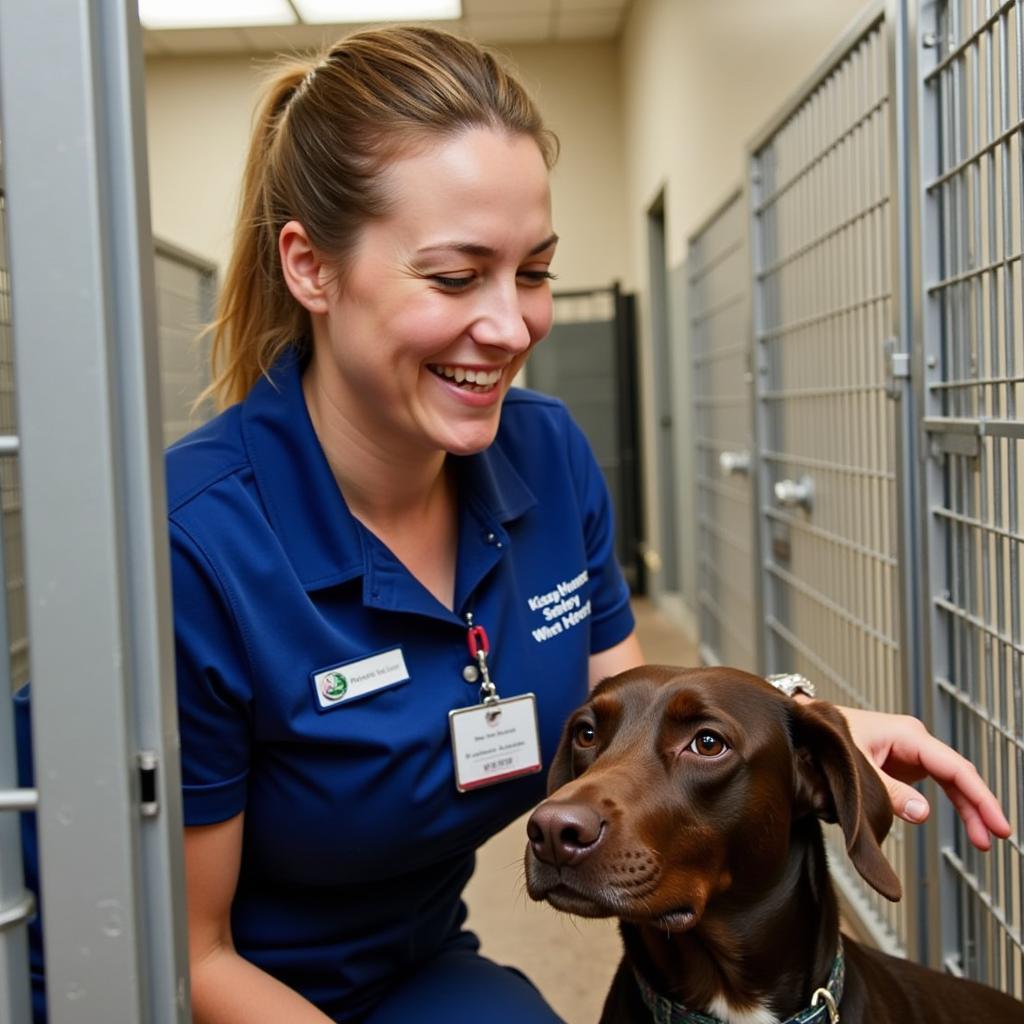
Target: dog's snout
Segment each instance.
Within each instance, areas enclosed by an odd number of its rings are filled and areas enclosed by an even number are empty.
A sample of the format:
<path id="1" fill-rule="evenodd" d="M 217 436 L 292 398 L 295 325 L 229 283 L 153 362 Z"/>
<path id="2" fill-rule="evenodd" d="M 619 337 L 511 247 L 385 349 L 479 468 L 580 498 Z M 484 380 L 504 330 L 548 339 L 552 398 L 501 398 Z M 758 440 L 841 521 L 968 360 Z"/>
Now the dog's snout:
<path id="1" fill-rule="evenodd" d="M 584 858 L 594 849 L 602 835 L 604 822 L 596 810 L 584 804 L 547 801 L 536 809 L 528 821 L 527 832 L 534 854 L 542 862 L 556 866 L 575 864 Z"/>

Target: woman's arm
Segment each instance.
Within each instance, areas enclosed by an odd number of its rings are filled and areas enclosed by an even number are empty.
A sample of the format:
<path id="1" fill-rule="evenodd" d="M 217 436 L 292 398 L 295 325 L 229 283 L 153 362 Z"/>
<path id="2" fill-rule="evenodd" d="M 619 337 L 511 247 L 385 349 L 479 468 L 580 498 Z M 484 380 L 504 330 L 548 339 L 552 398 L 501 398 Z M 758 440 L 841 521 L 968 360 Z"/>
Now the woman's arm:
<path id="1" fill-rule="evenodd" d="M 193 1018 L 195 1024 L 329 1024 L 330 1019 L 297 993 L 240 956 L 234 949 L 230 925 L 230 909 L 237 883 L 241 853 L 244 814 L 238 815 L 223 822 L 185 828 L 184 846 L 189 928 L 189 947 Z"/>
<path id="2" fill-rule="evenodd" d="M 990 849 L 992 835 L 1005 839 L 1012 831 L 995 797 L 968 760 L 931 734 L 919 720 L 911 716 L 840 707 L 848 722 L 857 746 L 875 766 L 888 790 L 895 814 L 910 823 L 921 823 L 929 816 L 930 808 L 924 796 L 909 784 L 930 776 L 942 787 L 965 824 L 969 840 L 980 850 Z M 643 655 L 635 632 L 615 646 L 592 655 L 589 660 L 589 684 L 591 688 L 603 679 L 643 663 Z"/>
<path id="3" fill-rule="evenodd" d="M 603 679 L 643 664 L 644 658 L 635 630 L 621 642 L 608 649 L 591 655 L 588 664 L 588 685 L 591 690 Z"/>

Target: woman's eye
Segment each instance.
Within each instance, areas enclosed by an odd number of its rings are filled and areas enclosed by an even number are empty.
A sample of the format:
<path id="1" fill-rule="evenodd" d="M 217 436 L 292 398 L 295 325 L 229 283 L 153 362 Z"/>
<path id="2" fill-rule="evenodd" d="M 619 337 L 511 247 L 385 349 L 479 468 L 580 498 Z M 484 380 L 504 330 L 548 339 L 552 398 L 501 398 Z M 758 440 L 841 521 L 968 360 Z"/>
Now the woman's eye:
<path id="1" fill-rule="evenodd" d="M 535 284 L 539 285 L 549 281 L 558 279 L 556 275 L 546 270 L 520 270 L 517 275 L 520 279 L 525 281 L 530 284 Z"/>
<path id="2" fill-rule="evenodd" d="M 574 726 L 572 734 L 573 741 L 577 746 L 584 747 L 589 747 L 594 745 L 596 741 L 596 733 L 594 728 L 589 722 L 579 722 Z"/>
<path id="3" fill-rule="evenodd" d="M 697 754 L 708 757 L 715 757 L 729 749 L 728 744 L 715 732 L 708 730 L 702 730 L 693 739 L 688 749 Z"/>
<path id="4" fill-rule="evenodd" d="M 473 277 L 453 277 L 442 275 L 431 275 L 431 280 L 443 287 L 448 289 L 455 290 L 463 289 L 472 283 L 474 279 Z"/>

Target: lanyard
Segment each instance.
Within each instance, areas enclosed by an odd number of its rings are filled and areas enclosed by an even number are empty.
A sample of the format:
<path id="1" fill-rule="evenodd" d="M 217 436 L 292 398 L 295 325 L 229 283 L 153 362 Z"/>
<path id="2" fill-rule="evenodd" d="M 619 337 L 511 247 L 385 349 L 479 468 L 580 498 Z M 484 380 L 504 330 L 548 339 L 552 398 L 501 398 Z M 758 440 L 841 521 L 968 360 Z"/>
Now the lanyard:
<path id="1" fill-rule="evenodd" d="M 495 685 L 490 677 L 487 659 L 490 649 L 489 641 L 484 626 L 474 623 L 473 612 L 467 612 L 465 616 L 467 624 L 467 646 L 470 654 L 476 663 L 482 680 L 480 688 L 480 700 L 482 704 L 494 704 L 500 699 Z"/>

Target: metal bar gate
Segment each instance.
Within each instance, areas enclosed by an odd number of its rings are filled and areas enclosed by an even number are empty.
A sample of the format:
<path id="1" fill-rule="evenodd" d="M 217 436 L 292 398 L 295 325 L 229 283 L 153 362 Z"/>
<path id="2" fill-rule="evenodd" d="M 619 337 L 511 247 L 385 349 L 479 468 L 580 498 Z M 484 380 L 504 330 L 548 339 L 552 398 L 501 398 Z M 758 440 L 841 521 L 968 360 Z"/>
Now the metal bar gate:
<path id="1" fill-rule="evenodd" d="M 946 968 L 1024 995 L 1024 860 L 1021 831 L 1024 820 L 1024 703 L 1021 698 L 1024 643 L 1021 597 L 1021 557 L 1024 540 L 1024 335 L 1024 292 L 1021 273 L 1024 164 L 1024 8 L 1019 0 L 941 0 L 916 7 L 920 184 L 914 211 L 919 240 L 921 344 L 914 367 L 928 448 L 922 479 L 929 556 L 925 594 L 926 685 L 934 728 L 975 763 L 1017 824 L 1017 833 L 985 856 L 969 845 L 947 810 L 930 868 L 940 895 L 932 917 L 941 945 L 935 956 Z"/>
<path id="2" fill-rule="evenodd" d="M 799 670 L 814 678 L 825 697 L 853 705 L 916 713 L 975 763 L 1018 829 L 989 856 L 974 852 L 948 804 L 940 799 L 926 829 L 897 828 L 885 847 L 911 898 L 895 908 L 871 893 L 847 870 L 841 843 L 832 859 L 847 911 L 876 944 L 1024 996 L 1024 847 L 1024 615 L 1021 592 L 1024 521 L 1024 0 L 892 0 L 871 6 L 749 148 L 750 181 L 689 238 L 690 356 L 694 368 L 701 566 L 700 623 L 703 658 L 742 665 L 750 652 L 732 641 L 730 630 L 761 632 L 756 664 L 763 672 Z M 741 570 L 728 555 L 745 549 L 746 524 L 755 537 L 749 562 L 759 600 L 745 600 Z M 744 393 L 755 409 L 754 443 L 744 444 Z M 751 254 L 745 272 L 723 266 L 746 246 Z M 752 309 L 748 329 L 738 322 L 745 305 Z M 749 356 L 754 385 L 744 382 Z"/>
<path id="3" fill-rule="evenodd" d="M 904 711 L 914 707 L 900 659 L 904 625 L 901 618 L 897 475 L 901 423 L 886 386 L 886 341 L 896 333 L 898 311 L 891 127 L 892 88 L 887 21 L 877 5 L 825 61 L 824 69 L 751 147 L 751 188 L 754 370 L 760 468 L 758 498 L 766 671 L 800 671 L 817 680 L 824 696 L 841 704 Z M 905 883 L 906 900 L 891 906 L 844 869 L 846 857 L 834 857 L 838 882 L 879 945 L 898 953 L 912 949 L 915 865 L 903 828 L 897 824 L 886 843 L 886 854 Z"/>
<path id="4" fill-rule="evenodd" d="M 152 261 L 142 121 L 141 49 L 135 5 L 124 0 L 14 0 L 0 4 L 0 107 L 14 330 L 29 622 L 36 790 L 14 788 L 8 679 L 0 674 L 0 958 L 0 1019 L 16 1024 L 29 1021 L 22 882 L 14 810 L 37 809 L 43 901 L 48 909 L 45 943 L 49 1020 L 55 1024 L 109 1024 L 114 1021 L 182 1022 L 188 1019 L 178 766 L 159 411 Z"/>

